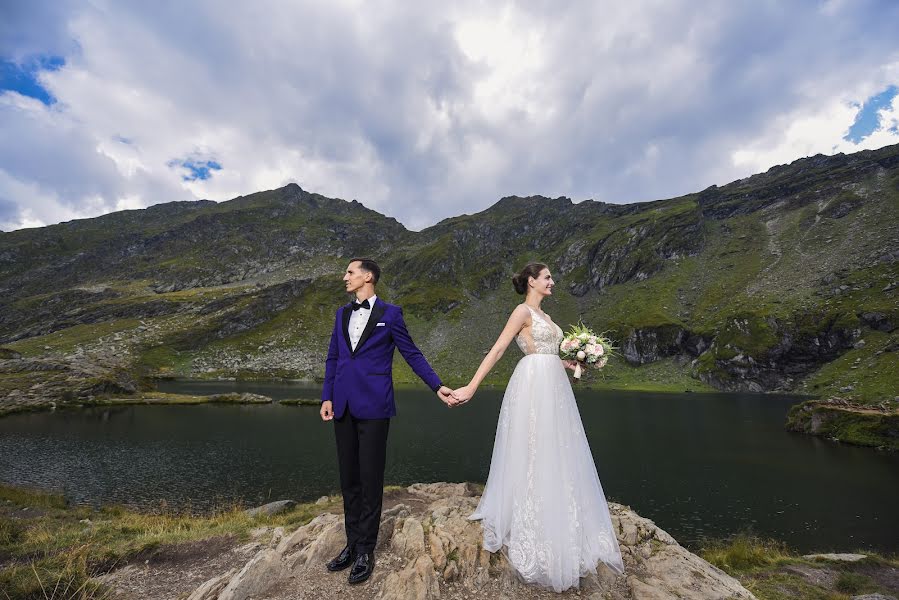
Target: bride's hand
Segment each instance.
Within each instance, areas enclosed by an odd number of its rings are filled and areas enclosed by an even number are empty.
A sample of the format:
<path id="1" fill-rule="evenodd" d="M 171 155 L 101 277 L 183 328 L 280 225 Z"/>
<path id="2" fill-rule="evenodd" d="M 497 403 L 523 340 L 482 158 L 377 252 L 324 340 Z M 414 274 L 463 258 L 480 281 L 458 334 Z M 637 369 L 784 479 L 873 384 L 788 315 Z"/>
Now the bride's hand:
<path id="1" fill-rule="evenodd" d="M 466 403 L 474 394 L 474 390 L 469 386 L 465 386 L 452 391 L 452 397 L 456 400 L 455 404 L 457 405 Z"/>
<path id="2" fill-rule="evenodd" d="M 562 361 L 565 367 L 566 368 L 574 371 L 575 370 L 577 365 L 577 361 L 569 359 L 570 360 L 564 360 Z"/>

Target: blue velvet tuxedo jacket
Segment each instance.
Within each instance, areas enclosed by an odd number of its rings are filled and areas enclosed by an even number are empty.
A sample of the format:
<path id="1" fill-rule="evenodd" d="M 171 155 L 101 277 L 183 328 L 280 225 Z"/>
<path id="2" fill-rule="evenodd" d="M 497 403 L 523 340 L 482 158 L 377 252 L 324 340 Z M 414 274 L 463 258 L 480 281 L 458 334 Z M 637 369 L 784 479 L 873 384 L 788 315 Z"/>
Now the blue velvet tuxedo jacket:
<path id="1" fill-rule="evenodd" d="M 394 349 L 398 349 L 415 373 L 435 392 L 441 387 L 442 383 L 408 333 L 401 308 L 377 298 L 355 351 L 352 350 L 348 327 L 353 303 L 338 308 L 326 360 L 325 378 L 321 397 L 322 401 L 332 400 L 334 417 L 340 419 L 347 409 L 356 418 L 365 419 L 394 417 L 396 413 L 392 373 Z"/>

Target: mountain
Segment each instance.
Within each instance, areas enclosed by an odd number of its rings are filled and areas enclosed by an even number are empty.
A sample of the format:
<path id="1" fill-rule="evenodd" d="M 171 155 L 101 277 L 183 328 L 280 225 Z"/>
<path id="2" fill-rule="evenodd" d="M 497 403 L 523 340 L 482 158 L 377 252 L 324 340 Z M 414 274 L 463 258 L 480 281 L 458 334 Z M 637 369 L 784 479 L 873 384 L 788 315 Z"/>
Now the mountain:
<path id="1" fill-rule="evenodd" d="M 323 359 L 336 307 L 346 300 L 340 280 L 348 259 L 361 254 L 378 259 L 384 271 L 378 295 L 403 305 L 414 337 L 443 378 L 457 384 L 468 380 L 520 298 L 511 290 L 510 277 L 530 259 L 548 263 L 559 285 L 545 307 L 559 324 L 582 321 L 620 341 L 622 360 L 612 362 L 602 385 L 704 390 L 795 391 L 871 405 L 892 402 L 897 393 L 897 262 L 899 258 L 899 145 L 849 155 L 813 156 L 722 186 L 675 198 L 624 205 L 546 197 L 506 197 L 482 212 L 450 218 L 417 233 L 357 202 L 323 197 L 293 185 L 223 201 L 172 202 L 44 227 L 0 233 L 0 341 L 8 355 L 21 354 L 17 367 L 0 367 L 0 394 L 14 394 L 24 406 L 40 372 L 71 363 L 116 365 L 119 375 L 75 395 L 82 398 L 121 386 L 134 388 L 145 375 L 319 378 L 323 373 Z M 487 381 L 502 383 L 516 362 L 506 357 Z M 397 361 L 397 379 L 415 380 L 405 364 Z"/>

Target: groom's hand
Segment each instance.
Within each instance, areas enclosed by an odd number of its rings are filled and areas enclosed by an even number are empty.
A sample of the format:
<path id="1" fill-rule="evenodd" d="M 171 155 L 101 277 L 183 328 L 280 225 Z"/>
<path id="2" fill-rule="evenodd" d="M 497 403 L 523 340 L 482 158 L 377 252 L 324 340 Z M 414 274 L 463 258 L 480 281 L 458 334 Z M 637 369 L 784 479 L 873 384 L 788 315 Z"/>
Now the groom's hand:
<path id="1" fill-rule="evenodd" d="M 439 399 L 450 407 L 454 406 L 452 395 L 452 390 L 446 386 L 442 386 L 437 390 L 437 395 Z"/>
<path id="2" fill-rule="evenodd" d="M 333 419 L 332 401 L 325 401 L 321 403 L 320 414 L 323 421 L 328 421 Z"/>

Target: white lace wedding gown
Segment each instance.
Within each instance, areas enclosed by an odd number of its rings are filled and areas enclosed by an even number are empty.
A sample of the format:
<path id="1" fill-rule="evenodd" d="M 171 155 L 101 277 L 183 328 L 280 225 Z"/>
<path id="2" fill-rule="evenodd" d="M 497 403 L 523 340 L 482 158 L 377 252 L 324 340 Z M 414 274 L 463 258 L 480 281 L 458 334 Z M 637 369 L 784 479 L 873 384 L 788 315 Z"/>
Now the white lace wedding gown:
<path id="1" fill-rule="evenodd" d="M 469 519 L 482 521 L 485 549 L 493 553 L 505 547 L 508 560 L 526 582 L 548 587 L 558 592 L 579 584 L 579 578 L 595 571 L 600 560 L 617 573 L 623 573 L 624 567 L 607 505 L 568 377 L 558 354 L 563 332 L 528 306 L 532 314 L 532 336 L 517 336 L 516 341 L 525 355 L 518 363 L 509 381 L 501 407 L 488 479 L 479 505 Z"/>

